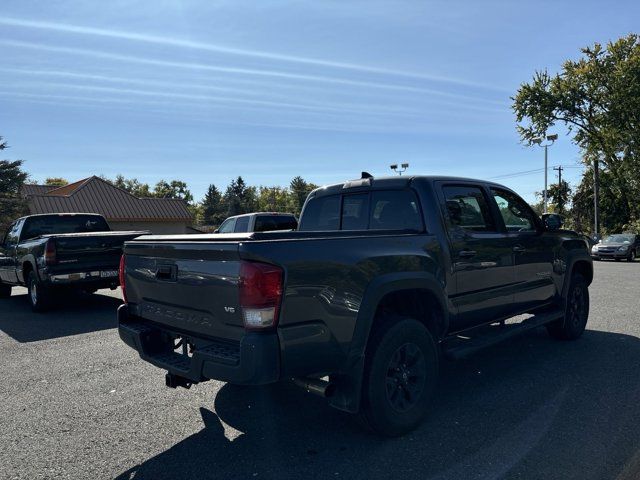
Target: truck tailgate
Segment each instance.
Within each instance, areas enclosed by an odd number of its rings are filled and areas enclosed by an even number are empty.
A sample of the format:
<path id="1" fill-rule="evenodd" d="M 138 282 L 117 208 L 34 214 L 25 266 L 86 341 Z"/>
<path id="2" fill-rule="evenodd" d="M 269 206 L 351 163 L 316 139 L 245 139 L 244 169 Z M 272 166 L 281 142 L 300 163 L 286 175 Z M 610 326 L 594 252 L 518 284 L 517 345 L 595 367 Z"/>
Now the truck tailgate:
<path id="1" fill-rule="evenodd" d="M 146 232 L 98 232 L 92 233 L 58 234 L 49 236 L 55 241 L 58 270 L 67 266 L 75 269 L 84 267 L 97 268 L 117 268 L 125 240 L 130 240 Z"/>
<path id="2" fill-rule="evenodd" d="M 239 301 L 238 281 L 240 268 L 239 242 L 202 243 L 181 241 L 175 242 L 152 242 L 137 241 L 127 243 L 125 247 L 126 296 L 132 313 L 140 317 L 169 327 L 178 332 L 184 331 L 192 334 L 238 341 L 244 333 Z"/>

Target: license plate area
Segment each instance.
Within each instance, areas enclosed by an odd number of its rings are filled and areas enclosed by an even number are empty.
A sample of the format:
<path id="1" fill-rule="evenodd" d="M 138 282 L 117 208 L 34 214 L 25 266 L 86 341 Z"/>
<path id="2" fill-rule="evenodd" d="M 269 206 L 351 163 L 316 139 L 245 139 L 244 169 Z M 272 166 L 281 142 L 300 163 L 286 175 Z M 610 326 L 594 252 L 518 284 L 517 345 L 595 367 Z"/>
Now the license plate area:
<path id="1" fill-rule="evenodd" d="M 103 278 L 113 278 L 118 276 L 118 271 L 116 270 L 106 270 L 100 272 L 100 277 Z"/>

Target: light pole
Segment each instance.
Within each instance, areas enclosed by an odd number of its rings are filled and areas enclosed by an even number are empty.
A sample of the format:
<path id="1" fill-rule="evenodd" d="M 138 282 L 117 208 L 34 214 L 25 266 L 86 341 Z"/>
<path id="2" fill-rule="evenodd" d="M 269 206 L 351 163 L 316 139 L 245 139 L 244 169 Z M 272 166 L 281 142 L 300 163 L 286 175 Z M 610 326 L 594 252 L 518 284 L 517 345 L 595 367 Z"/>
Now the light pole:
<path id="1" fill-rule="evenodd" d="M 391 164 L 390 167 L 392 170 L 400 175 L 402 175 L 403 172 L 406 171 L 409 166 L 409 164 L 407 163 L 402 163 L 401 166 L 401 170 L 398 169 L 398 164 Z"/>
<path id="2" fill-rule="evenodd" d="M 558 136 L 557 134 L 551 134 L 544 137 L 539 137 L 532 139 L 532 143 L 536 144 L 544 148 L 544 180 L 543 203 L 543 213 L 547 213 L 548 193 L 547 194 L 548 176 L 548 147 L 552 145 L 557 140 Z M 549 143 L 543 145 L 542 142 L 546 139 Z"/>

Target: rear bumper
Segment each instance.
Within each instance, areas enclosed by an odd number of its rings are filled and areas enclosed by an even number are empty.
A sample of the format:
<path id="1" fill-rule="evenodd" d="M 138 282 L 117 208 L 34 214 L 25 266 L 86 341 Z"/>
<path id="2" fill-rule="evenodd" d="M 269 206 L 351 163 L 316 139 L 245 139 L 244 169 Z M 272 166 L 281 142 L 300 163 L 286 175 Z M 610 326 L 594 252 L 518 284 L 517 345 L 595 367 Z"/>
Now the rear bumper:
<path id="1" fill-rule="evenodd" d="M 173 374 L 187 379 L 193 382 L 214 379 L 236 384 L 257 385 L 272 383 L 278 381 L 280 376 L 280 348 L 277 333 L 248 333 L 237 343 L 205 339 L 189 336 L 189 339 L 195 341 L 197 346 L 191 357 L 173 351 L 173 338 L 180 335 L 157 324 L 129 315 L 127 304 L 118 307 L 118 327 L 120 338 L 128 345 L 137 351 L 142 359 Z"/>
<path id="2" fill-rule="evenodd" d="M 117 271 L 117 268 L 100 269 L 65 272 L 52 271 L 48 269 L 44 269 L 39 272 L 40 279 L 44 282 L 51 285 L 88 287 L 95 288 L 106 288 L 111 287 L 116 288 L 119 284 L 119 280 L 117 276 L 102 276 L 102 272 L 108 270 Z"/>
<path id="3" fill-rule="evenodd" d="M 629 251 L 624 251 L 626 252 L 603 252 L 593 253 L 591 254 L 592 258 L 597 259 L 624 259 L 628 258 L 630 253 Z"/>

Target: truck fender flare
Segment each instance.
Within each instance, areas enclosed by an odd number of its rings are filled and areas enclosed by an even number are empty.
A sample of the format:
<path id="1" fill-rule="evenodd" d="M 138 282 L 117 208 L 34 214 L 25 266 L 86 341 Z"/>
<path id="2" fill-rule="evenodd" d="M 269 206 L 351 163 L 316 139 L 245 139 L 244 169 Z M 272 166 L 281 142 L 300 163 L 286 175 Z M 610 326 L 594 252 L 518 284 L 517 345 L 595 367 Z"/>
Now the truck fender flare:
<path id="1" fill-rule="evenodd" d="M 577 250 L 571 250 L 567 252 L 565 274 L 560 298 L 565 299 L 568 292 L 569 285 L 571 280 L 572 273 L 578 263 L 582 262 L 588 265 L 591 272 L 591 279 L 586 279 L 590 284 L 593 277 L 593 269 L 591 257 L 589 255 Z"/>
<path id="2" fill-rule="evenodd" d="M 392 292 L 410 289 L 418 289 L 427 290 L 434 295 L 439 303 L 444 316 L 442 330 L 434 340 L 438 342 L 444 334 L 448 325 L 448 310 L 444 292 L 444 285 L 429 273 L 417 272 L 410 272 L 406 273 L 394 273 L 378 277 L 371 282 L 365 291 L 357 317 L 351 344 L 342 374 L 335 376 L 332 380 L 336 387 L 336 394 L 329 399 L 330 406 L 352 413 L 358 412 L 360 405 L 362 380 L 366 347 L 374 320 L 376 310 L 383 297 Z"/>
<path id="3" fill-rule="evenodd" d="M 40 275 L 37 267 L 37 263 L 33 254 L 27 254 L 20 259 L 16 266 L 16 273 L 18 282 L 21 282 L 26 285 L 27 280 L 24 275 L 24 270 L 23 266 L 28 263 L 33 271 L 35 272 L 37 278 L 40 279 Z"/>

